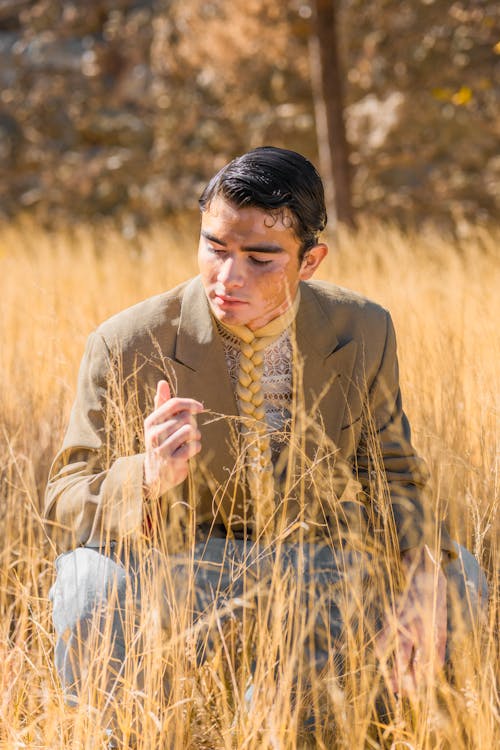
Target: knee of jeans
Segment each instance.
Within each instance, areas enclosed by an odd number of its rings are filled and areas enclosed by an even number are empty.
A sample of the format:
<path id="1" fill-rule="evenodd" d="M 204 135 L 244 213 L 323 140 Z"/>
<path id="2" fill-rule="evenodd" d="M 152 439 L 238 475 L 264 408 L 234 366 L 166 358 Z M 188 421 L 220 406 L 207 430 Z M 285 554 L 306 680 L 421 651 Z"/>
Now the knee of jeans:
<path id="1" fill-rule="evenodd" d="M 65 632 L 68 628 L 73 629 L 76 623 L 88 618 L 112 599 L 119 606 L 125 604 L 128 575 L 122 563 L 96 549 L 81 547 L 59 556 L 56 561 L 56 579 L 50 593 L 53 606 L 53 619 L 55 628 L 58 633 Z"/>
<path id="2" fill-rule="evenodd" d="M 458 557 L 445 565 L 445 571 L 448 587 L 449 628 L 457 627 L 460 623 L 467 630 L 473 627 L 473 623 L 487 611 L 488 597 L 488 587 L 486 577 L 477 560 L 468 550 L 454 542 Z"/>

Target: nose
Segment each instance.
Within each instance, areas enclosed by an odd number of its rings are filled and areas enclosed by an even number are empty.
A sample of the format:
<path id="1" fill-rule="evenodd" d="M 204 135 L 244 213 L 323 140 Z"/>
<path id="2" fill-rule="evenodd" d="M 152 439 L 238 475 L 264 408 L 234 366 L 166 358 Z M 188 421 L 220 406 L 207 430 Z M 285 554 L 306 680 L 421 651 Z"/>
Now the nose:
<path id="1" fill-rule="evenodd" d="M 226 289 L 242 287 L 244 283 L 243 268 L 238 258 L 229 256 L 224 259 L 217 275 L 217 279 Z"/>

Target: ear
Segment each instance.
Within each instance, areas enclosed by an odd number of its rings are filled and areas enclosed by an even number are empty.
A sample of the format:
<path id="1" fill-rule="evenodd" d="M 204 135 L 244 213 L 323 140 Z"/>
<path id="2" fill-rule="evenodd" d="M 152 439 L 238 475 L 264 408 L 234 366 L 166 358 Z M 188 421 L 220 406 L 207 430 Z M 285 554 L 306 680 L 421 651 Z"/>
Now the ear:
<path id="1" fill-rule="evenodd" d="M 299 276 L 300 280 L 307 280 L 312 277 L 312 276 L 328 253 L 328 248 L 326 244 L 322 243 L 310 248 L 306 253 L 301 263 L 299 271 Z"/>

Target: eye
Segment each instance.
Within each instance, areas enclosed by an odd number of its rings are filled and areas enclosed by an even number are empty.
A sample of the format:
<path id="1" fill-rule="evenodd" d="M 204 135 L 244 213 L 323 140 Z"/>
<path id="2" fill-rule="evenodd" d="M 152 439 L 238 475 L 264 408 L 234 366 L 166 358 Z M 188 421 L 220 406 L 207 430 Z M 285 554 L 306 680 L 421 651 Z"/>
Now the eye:
<path id="1" fill-rule="evenodd" d="M 272 263 L 272 260 L 266 260 L 258 258 L 253 256 L 249 256 L 249 260 L 252 264 L 262 266 L 267 265 Z"/>
<path id="2" fill-rule="evenodd" d="M 207 246 L 207 250 L 211 253 L 215 255 L 222 255 L 226 253 L 227 252 L 225 248 L 220 248 L 208 245 Z"/>

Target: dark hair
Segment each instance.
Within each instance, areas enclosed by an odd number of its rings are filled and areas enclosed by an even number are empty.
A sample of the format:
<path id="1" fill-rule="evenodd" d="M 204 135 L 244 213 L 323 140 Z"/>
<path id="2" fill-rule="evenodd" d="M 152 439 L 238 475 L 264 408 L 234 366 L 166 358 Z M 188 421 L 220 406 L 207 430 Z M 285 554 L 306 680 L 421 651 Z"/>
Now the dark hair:
<path id="1" fill-rule="evenodd" d="M 311 162 L 303 156 L 293 151 L 279 148 L 266 146 L 257 148 L 236 158 L 220 170 L 210 181 L 204 190 L 199 200 L 200 211 L 205 211 L 215 197 L 221 197 L 238 207 L 251 206 L 261 208 L 274 217 L 280 217 L 283 221 L 288 220 L 301 244 L 298 261 L 301 261 L 305 253 L 318 242 L 319 233 L 325 228 L 327 221 L 323 186 L 320 176 Z"/>

